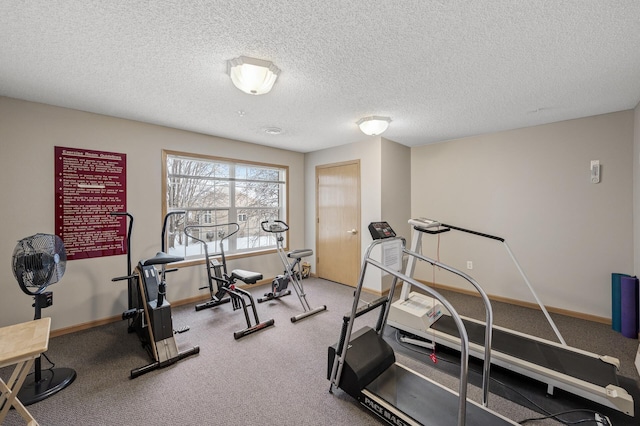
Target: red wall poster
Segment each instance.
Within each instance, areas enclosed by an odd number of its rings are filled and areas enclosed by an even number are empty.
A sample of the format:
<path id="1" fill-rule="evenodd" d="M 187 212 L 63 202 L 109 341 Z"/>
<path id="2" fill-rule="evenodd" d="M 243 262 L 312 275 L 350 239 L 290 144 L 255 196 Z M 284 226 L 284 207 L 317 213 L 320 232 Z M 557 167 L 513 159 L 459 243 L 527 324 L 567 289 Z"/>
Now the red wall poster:
<path id="1" fill-rule="evenodd" d="M 111 216 L 110 212 L 126 212 L 126 154 L 73 148 L 55 147 L 55 225 L 56 233 L 64 242 L 68 260 L 126 254 L 126 221 L 124 217 Z"/>

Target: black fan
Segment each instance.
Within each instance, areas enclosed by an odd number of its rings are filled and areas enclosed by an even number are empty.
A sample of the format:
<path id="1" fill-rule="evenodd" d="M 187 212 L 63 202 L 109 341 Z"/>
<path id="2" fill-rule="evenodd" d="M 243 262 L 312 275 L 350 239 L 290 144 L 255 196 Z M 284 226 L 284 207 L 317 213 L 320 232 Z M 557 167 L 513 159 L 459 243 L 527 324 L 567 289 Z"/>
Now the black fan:
<path id="1" fill-rule="evenodd" d="M 52 293 L 44 290 L 50 285 L 59 281 L 65 272 L 66 262 L 66 253 L 62 240 L 56 235 L 39 233 L 20 240 L 14 249 L 12 261 L 12 271 L 20 287 L 25 293 L 34 297 L 35 319 L 40 319 L 42 309 L 52 305 L 53 301 Z M 75 380 L 76 372 L 68 368 L 52 368 L 42 371 L 41 366 L 41 359 L 39 356 L 35 362 L 35 372 L 28 377 L 18 394 L 18 398 L 25 406 L 46 398 L 65 388 Z"/>
<path id="2" fill-rule="evenodd" d="M 14 250 L 12 262 L 13 272 L 21 288 L 26 294 L 35 295 L 42 293 L 48 285 L 55 283 L 61 278 L 65 271 L 66 263 L 66 254 L 62 240 L 58 236 L 40 233 L 20 240 Z"/>

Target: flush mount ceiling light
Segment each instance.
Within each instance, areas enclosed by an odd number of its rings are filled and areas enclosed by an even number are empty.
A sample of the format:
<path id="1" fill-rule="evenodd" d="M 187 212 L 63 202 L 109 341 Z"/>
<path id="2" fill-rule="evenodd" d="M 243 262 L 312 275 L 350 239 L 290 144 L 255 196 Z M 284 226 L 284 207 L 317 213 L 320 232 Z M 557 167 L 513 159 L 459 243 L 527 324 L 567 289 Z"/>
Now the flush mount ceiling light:
<path id="1" fill-rule="evenodd" d="M 265 133 L 272 135 L 278 135 L 282 133 L 282 129 L 278 127 L 268 127 L 264 129 Z"/>
<path id="2" fill-rule="evenodd" d="M 391 120 L 389 117 L 372 116 L 370 117 L 366 117 L 359 120 L 356 123 L 364 134 L 371 136 L 379 135 L 385 131 L 388 127 Z"/>
<path id="3" fill-rule="evenodd" d="M 280 72 L 279 68 L 269 61 L 243 56 L 227 61 L 227 71 L 234 85 L 239 89 L 246 93 L 253 95 L 259 95 L 268 93 L 272 88 Z"/>

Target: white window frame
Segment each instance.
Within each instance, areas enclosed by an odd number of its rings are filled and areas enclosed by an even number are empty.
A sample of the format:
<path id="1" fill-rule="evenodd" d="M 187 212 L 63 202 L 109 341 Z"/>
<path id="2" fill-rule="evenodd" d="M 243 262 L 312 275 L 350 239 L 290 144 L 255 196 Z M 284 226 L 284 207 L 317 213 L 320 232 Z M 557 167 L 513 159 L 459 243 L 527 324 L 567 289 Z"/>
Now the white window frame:
<path id="1" fill-rule="evenodd" d="M 276 247 L 275 235 L 261 230 L 259 220 L 276 219 L 286 221 L 288 214 L 288 166 L 248 161 L 167 150 L 162 150 L 162 166 L 163 182 L 162 195 L 163 217 L 170 211 L 185 210 L 187 215 L 171 215 L 166 237 L 166 249 L 169 254 L 184 257 L 186 261 L 198 261 L 204 259 L 204 248 L 202 243 L 190 243 L 183 239 L 181 244 L 177 243 L 180 237 L 184 237 L 185 218 L 187 225 L 202 225 L 234 222 L 240 224 L 240 231 L 229 239 L 225 245 L 225 255 L 229 258 L 257 255 L 275 251 Z M 172 175 L 168 164 L 175 159 L 191 160 L 200 163 L 213 163 L 228 166 L 229 176 L 204 176 L 195 178 L 207 182 L 221 183 L 223 187 L 228 186 L 228 205 L 182 205 L 171 196 L 172 182 L 179 178 L 187 179 L 185 175 Z M 249 183 L 267 183 L 277 185 L 277 206 L 237 206 L 236 186 Z M 270 169 L 278 173 L 277 180 L 245 178 L 236 174 L 236 170 L 243 170 L 246 168 L 266 171 Z M 219 242 L 215 238 L 207 244 L 210 257 L 219 251 Z M 217 213 L 221 213 L 223 217 L 230 218 L 222 222 L 217 219 Z M 243 215 L 248 216 L 248 220 L 242 222 L 237 219 Z M 241 234 L 246 242 L 242 244 L 238 244 Z M 285 239 L 283 243 L 286 248 L 287 235 L 283 235 Z M 245 248 L 238 248 L 238 245 L 250 246 Z M 195 179 L 193 175 L 188 175 L 188 179 Z M 209 227 L 201 229 L 205 234 Z M 252 219 L 251 212 L 255 212 Z M 212 235 L 209 231 L 208 236 Z"/>

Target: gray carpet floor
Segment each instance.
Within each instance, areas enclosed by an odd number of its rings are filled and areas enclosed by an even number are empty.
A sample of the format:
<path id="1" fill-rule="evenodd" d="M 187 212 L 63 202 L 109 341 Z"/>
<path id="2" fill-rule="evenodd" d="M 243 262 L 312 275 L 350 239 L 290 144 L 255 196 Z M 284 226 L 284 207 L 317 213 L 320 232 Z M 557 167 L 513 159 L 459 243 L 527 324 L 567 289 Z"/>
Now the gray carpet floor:
<path id="1" fill-rule="evenodd" d="M 51 339 L 47 356 L 59 367 L 74 368 L 78 377 L 69 387 L 46 399 L 26 407 L 43 426 L 85 425 L 327 425 L 380 425 L 380 421 L 339 389 L 330 394 L 327 376 L 327 348 L 338 340 L 343 315 L 350 309 L 353 299 L 353 288 L 315 278 L 303 280 L 309 301 L 314 306 L 325 304 L 328 310 L 294 324 L 288 319 L 302 309 L 295 295 L 257 305 L 261 321 L 274 318 L 276 325 L 236 341 L 232 333 L 244 327 L 244 317 L 240 311 L 232 311 L 230 304 L 197 312 L 192 304 L 173 307 L 174 328 L 190 325 L 190 331 L 175 336 L 181 350 L 198 344 L 201 352 L 166 368 L 154 371 L 132 380 L 128 378 L 130 370 L 147 364 L 149 359 L 135 334 L 128 334 L 126 322 L 121 321 Z M 639 384 L 633 361 L 638 341 L 622 337 L 607 326 L 560 316 L 554 316 L 568 343 L 586 350 L 618 357 L 622 363 L 621 374 Z M 553 334 L 539 311 L 502 304 L 495 304 L 496 323 L 551 339 Z M 429 367 L 429 358 L 397 352 L 398 361 L 446 386 L 457 389 L 457 376 Z M 517 421 L 541 415 L 537 412 L 492 393 L 489 408 Z M 476 298 L 449 292 L 443 292 L 467 316 L 485 316 Z M 25 424 L 13 409 L 4 422 L 8 426 Z M 370 313 L 360 319 L 356 326 L 375 324 L 375 313 Z M 469 398 L 480 402 L 481 390 L 470 385 Z M 262 296 L 267 287 L 249 287 L 255 297 Z M 548 419 L 528 424 L 555 425 L 557 421 Z M 10 369 L 0 369 L 0 377 L 8 378 Z M 43 358 L 43 369 L 50 366 Z M 639 424 L 630 417 L 628 424 Z M 375 297 L 364 295 L 369 301 Z"/>

